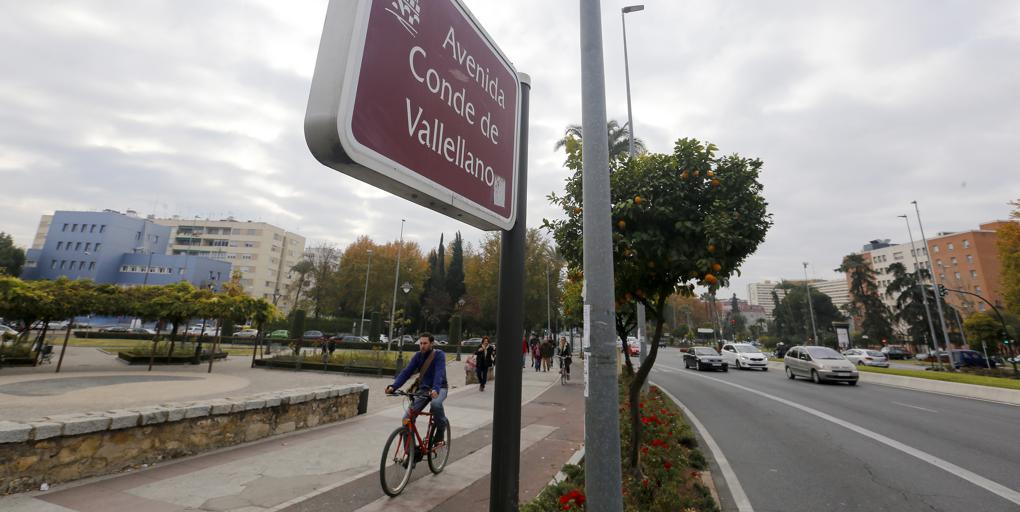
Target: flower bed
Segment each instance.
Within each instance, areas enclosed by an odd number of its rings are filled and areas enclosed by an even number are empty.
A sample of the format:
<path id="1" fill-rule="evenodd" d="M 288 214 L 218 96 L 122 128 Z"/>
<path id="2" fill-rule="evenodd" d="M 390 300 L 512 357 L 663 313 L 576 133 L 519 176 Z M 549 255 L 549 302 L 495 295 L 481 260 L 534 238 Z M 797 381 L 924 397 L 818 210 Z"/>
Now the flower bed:
<path id="1" fill-rule="evenodd" d="M 682 414 L 673 402 L 655 386 L 651 386 L 639 405 L 642 415 L 641 477 L 633 476 L 626 466 L 622 467 L 624 510 L 630 512 L 719 511 L 718 507 L 709 490 L 701 482 L 701 471 L 707 469 L 707 462 L 697 447 L 697 441 L 692 429 L 684 420 Z M 583 467 L 567 465 L 563 470 L 566 477 L 562 482 L 545 488 L 535 499 L 521 507 L 521 512 L 570 511 L 586 511 Z M 623 375 L 620 384 L 620 410 L 621 460 L 626 464 L 630 433 L 626 393 L 628 377 Z"/>

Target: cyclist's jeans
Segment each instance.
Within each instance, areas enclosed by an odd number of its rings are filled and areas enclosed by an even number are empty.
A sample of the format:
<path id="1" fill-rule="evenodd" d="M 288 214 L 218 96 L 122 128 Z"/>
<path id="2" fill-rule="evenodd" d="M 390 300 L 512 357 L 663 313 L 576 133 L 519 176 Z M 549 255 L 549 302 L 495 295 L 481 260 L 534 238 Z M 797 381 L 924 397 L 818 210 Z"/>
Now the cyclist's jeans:
<path id="1" fill-rule="evenodd" d="M 448 394 L 448 388 L 442 388 L 439 392 L 438 397 L 434 399 L 417 397 L 414 400 L 411 407 L 417 411 L 423 410 L 425 406 L 431 402 L 431 412 L 436 425 L 437 431 L 441 432 L 440 428 L 445 426 L 447 421 L 444 410 L 443 403 Z M 409 416 L 406 412 L 403 419 L 405 419 Z"/>

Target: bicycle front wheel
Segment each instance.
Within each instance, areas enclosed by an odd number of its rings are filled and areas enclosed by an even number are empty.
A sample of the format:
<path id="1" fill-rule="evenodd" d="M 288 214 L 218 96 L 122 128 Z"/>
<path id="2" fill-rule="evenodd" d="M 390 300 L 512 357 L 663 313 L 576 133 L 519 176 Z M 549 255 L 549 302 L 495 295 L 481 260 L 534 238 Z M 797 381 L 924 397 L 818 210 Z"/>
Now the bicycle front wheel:
<path id="1" fill-rule="evenodd" d="M 435 474 L 440 473 L 444 468 L 448 460 L 450 452 L 452 436 L 449 421 L 448 419 L 442 430 L 442 434 L 434 445 L 429 448 L 428 455 L 428 465 L 430 470 Z"/>
<path id="2" fill-rule="evenodd" d="M 400 427 L 391 433 L 385 445 L 380 464 L 380 482 L 384 492 L 389 496 L 394 497 L 400 494 L 409 482 L 415 463 L 414 457 L 415 443 L 413 437 L 407 427 Z"/>

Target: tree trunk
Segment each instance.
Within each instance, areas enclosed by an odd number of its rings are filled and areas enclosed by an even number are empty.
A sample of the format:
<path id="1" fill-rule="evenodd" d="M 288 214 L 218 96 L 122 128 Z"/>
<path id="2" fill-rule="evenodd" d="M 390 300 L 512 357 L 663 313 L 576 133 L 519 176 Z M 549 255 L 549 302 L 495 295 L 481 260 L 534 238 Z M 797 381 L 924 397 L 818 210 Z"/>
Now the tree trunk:
<path id="1" fill-rule="evenodd" d="M 156 333 L 153 339 L 153 343 L 150 352 L 150 358 L 149 362 L 148 371 L 151 371 L 154 363 L 155 352 L 156 350 L 163 323 L 160 321 L 156 321 Z"/>
<path id="2" fill-rule="evenodd" d="M 35 358 L 35 362 L 33 366 L 38 366 L 40 360 L 45 346 L 45 339 L 48 329 L 49 319 L 42 319 L 43 327 L 41 332 L 37 340 L 37 344 L 38 348 L 36 352 Z"/>
<path id="3" fill-rule="evenodd" d="M 210 353 L 210 357 L 208 369 L 208 373 L 212 373 L 213 364 L 216 354 L 216 350 L 221 338 L 222 319 L 217 319 L 216 328 L 216 335 L 213 342 L 212 349 Z"/>
<path id="4" fill-rule="evenodd" d="M 258 330 L 253 347 L 252 360 L 251 367 L 254 368 L 255 366 L 256 356 L 257 352 L 260 347 L 262 340 L 264 322 L 260 322 L 258 325 Z"/>
<path id="5" fill-rule="evenodd" d="M 652 312 L 655 318 L 656 325 L 652 343 L 647 355 L 630 384 L 628 392 L 630 405 L 631 425 L 630 447 L 628 464 L 630 469 L 636 477 L 640 477 L 640 469 L 639 460 L 641 437 L 641 413 L 639 406 L 641 390 L 656 359 L 660 340 L 662 335 L 664 322 L 662 311 L 664 299 L 659 299 L 655 308 Z"/>
<path id="6" fill-rule="evenodd" d="M 58 361 L 55 373 L 59 373 L 61 368 L 71 332 L 71 328 L 73 321 L 73 316 L 68 322 L 68 326 L 65 335 L 65 337 L 60 355 Z"/>

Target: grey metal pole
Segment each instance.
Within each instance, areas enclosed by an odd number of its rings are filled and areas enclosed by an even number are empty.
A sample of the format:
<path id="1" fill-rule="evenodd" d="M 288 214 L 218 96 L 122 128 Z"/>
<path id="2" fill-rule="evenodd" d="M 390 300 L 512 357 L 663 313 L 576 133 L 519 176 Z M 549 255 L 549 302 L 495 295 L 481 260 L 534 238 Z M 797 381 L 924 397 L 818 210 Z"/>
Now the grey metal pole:
<path id="1" fill-rule="evenodd" d="M 634 144 L 634 130 L 629 73 L 629 62 L 626 33 L 625 15 L 630 12 L 640 11 L 644 9 L 643 5 L 626 6 L 621 9 L 621 20 L 623 31 L 623 39 L 625 63 L 625 70 L 626 92 L 628 116 L 629 148 L 629 157 L 633 158 L 635 153 Z"/>
<path id="2" fill-rule="evenodd" d="M 531 78 L 527 74 L 519 73 L 521 84 L 521 110 L 516 223 L 510 230 L 501 232 L 500 265 L 497 314 L 497 343 L 504 347 L 496 361 L 496 374 L 493 416 L 493 439 L 491 460 L 489 512 L 514 512 L 518 510 L 520 468 L 521 396 L 522 369 L 523 355 L 515 343 L 523 338 L 524 276 L 527 199 L 528 130 Z"/>
<path id="3" fill-rule="evenodd" d="M 400 266 L 402 247 L 402 236 L 404 224 L 407 219 L 402 219 L 401 224 L 397 258 L 392 302 L 391 311 L 389 332 L 386 350 L 388 353 L 393 342 L 395 316 L 395 308 L 400 271 Z"/>
<path id="4" fill-rule="evenodd" d="M 585 388 L 586 403 L 585 416 L 585 487 L 588 511 L 597 512 L 622 511 L 621 445 L 619 423 L 614 297 L 614 274 L 611 235 L 611 206 L 604 64 L 601 13 L 601 2 L 597 0 L 580 0 L 580 23 L 583 163 L 583 270 L 586 282 L 585 306 L 589 311 L 589 325 L 585 327 L 589 334 L 591 355 L 586 359 L 588 373 Z"/>
<path id="5" fill-rule="evenodd" d="M 363 299 L 363 305 L 360 318 L 359 325 L 359 338 L 363 336 L 363 327 L 365 316 L 365 312 L 367 301 L 367 290 L 368 286 L 372 255 L 372 250 L 370 249 L 366 252 L 368 252 L 368 263 L 366 271 L 365 284 Z"/>
<path id="6" fill-rule="evenodd" d="M 549 268 L 547 263 L 546 275 L 547 287 L 547 329 L 549 332 L 550 338 L 551 336 L 556 343 L 555 337 L 552 330 L 551 323 L 551 292 L 550 281 Z"/>
<path id="7" fill-rule="evenodd" d="M 934 295 L 938 314 L 943 334 L 945 351 L 949 354 L 950 347 L 950 343 L 948 335 L 948 331 L 943 310 L 941 297 L 937 290 L 938 280 L 933 270 L 932 274 L 933 288 L 935 291 Z M 917 202 L 916 200 L 911 202 L 914 205 L 924 246 L 927 250 L 928 244 L 924 231 Z M 955 369 L 951 359 L 951 355 L 949 355 L 950 359 L 948 366 L 949 371 L 954 371 Z M 936 354 L 936 359 L 941 361 L 941 357 Z M 929 253 L 929 262 L 932 256 Z"/>
<path id="8" fill-rule="evenodd" d="M 924 306 L 925 312 L 931 335 L 933 355 L 937 352 L 936 334 L 930 310 L 928 303 L 926 290 L 924 286 L 921 272 L 922 268 L 919 264 L 917 256 L 917 252 L 912 234 L 912 230 L 909 223 L 909 219 L 907 215 L 900 215 L 905 221 L 907 225 L 908 233 L 915 263 L 916 273 L 915 277 L 922 292 L 922 301 Z M 929 266 L 931 269 L 931 258 L 928 254 Z M 937 357 L 936 358 L 941 366 L 941 359 Z M 925 247 L 925 253 L 927 256 L 927 247 Z"/>
<path id="9" fill-rule="evenodd" d="M 638 302 L 637 307 L 637 336 L 639 343 L 639 367 L 645 360 L 647 353 L 646 334 L 645 330 L 646 320 L 646 314 L 644 304 Z M 648 379 L 646 379 L 642 387 L 642 392 L 647 394 L 649 385 L 648 383 Z"/>
<path id="10" fill-rule="evenodd" d="M 810 290 L 810 286 L 808 280 L 807 268 L 808 264 L 807 262 L 803 262 L 804 273 L 805 277 L 805 286 L 807 293 L 807 300 L 808 304 L 813 336 L 813 345 L 818 345 L 818 338 L 813 310 L 812 300 Z"/>

